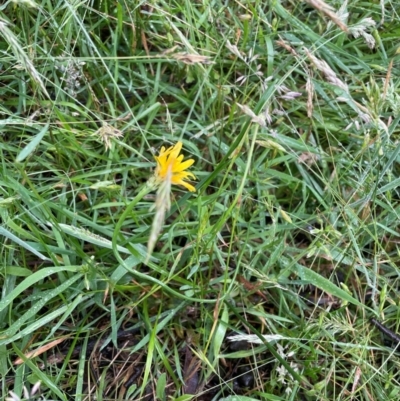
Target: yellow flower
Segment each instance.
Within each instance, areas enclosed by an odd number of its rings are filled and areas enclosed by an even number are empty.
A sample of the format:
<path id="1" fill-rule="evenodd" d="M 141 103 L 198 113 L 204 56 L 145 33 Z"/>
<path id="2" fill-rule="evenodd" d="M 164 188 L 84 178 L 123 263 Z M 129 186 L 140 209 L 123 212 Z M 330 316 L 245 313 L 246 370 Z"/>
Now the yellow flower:
<path id="1" fill-rule="evenodd" d="M 175 146 L 166 149 L 162 146 L 159 156 L 155 156 L 157 163 L 155 174 L 157 181 L 162 182 L 169 180 L 171 184 L 183 186 L 191 192 L 195 192 L 195 187 L 185 181 L 190 177 L 196 180 L 196 177 L 191 173 L 184 170 L 188 169 L 194 162 L 193 158 L 183 161 L 184 155 L 179 155 L 182 148 L 182 142 L 177 142 Z"/>

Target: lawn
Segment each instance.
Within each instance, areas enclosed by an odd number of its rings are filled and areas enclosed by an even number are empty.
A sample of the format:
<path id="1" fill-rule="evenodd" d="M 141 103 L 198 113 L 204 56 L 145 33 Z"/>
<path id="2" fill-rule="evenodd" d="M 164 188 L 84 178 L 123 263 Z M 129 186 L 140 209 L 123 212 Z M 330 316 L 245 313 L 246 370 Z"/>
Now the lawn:
<path id="1" fill-rule="evenodd" d="M 0 400 L 95 401 L 124 400 L 228 401 L 399 400 L 400 266 L 400 167 L 400 1 L 323 0 L 141 0 L 9 0 L 0 5 L 0 119 L 1 131 L 0 204 L 2 245 L 0 255 Z"/>

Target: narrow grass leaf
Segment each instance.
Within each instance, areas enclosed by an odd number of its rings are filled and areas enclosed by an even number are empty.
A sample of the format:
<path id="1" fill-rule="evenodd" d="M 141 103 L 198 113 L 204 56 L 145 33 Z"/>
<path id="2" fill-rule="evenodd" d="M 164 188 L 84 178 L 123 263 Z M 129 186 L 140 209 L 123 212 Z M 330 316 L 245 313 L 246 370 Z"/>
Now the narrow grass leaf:
<path id="1" fill-rule="evenodd" d="M 244 396 L 234 395 L 219 399 L 219 401 L 260 401 L 260 400 L 250 397 Z"/>
<path id="2" fill-rule="evenodd" d="M 117 350 L 118 348 L 117 335 L 118 328 L 116 314 L 116 307 L 113 295 L 112 293 L 110 298 L 111 304 L 110 308 L 111 320 L 111 336 L 112 342 L 116 348 Z"/>
<path id="3" fill-rule="evenodd" d="M 22 240 L 9 231 L 3 227 L 0 227 L 0 234 L 23 247 L 24 248 L 31 252 L 38 257 L 43 260 L 51 260 L 38 251 L 29 244 L 26 242 Z"/>
<path id="4" fill-rule="evenodd" d="M 186 394 L 181 396 L 180 396 L 174 399 L 174 401 L 189 401 L 195 397 L 197 396 L 195 395 Z"/>
<path id="5" fill-rule="evenodd" d="M 360 307 L 371 311 L 375 314 L 373 310 L 362 303 L 353 297 L 347 292 L 337 286 L 329 280 L 323 277 L 319 274 L 310 269 L 299 264 L 296 264 L 297 270 L 299 275 L 301 279 L 313 285 L 327 293 L 332 295 L 346 302 Z"/>
<path id="6" fill-rule="evenodd" d="M 219 359 L 218 356 L 219 356 L 222 344 L 224 341 L 227 329 L 229 322 L 229 312 L 225 304 L 224 305 L 222 311 L 222 313 L 220 319 L 218 319 L 218 323 L 213 340 L 213 342 L 214 362 L 217 363 Z"/>
<path id="7" fill-rule="evenodd" d="M 23 267 L 13 266 L 7 266 L 4 268 L 5 274 L 10 275 L 12 275 L 22 277 L 26 277 L 32 274 L 32 271 L 28 269 Z"/>
<path id="8" fill-rule="evenodd" d="M 124 265 L 119 265 L 112 274 L 110 278 L 110 280 L 114 285 L 118 283 L 128 272 Z M 140 263 L 143 261 L 135 255 L 131 255 L 124 261 L 126 266 L 130 269 L 132 269 Z"/>
<path id="9" fill-rule="evenodd" d="M 41 299 L 31 308 L 24 314 L 1 335 L 10 337 L 14 335 L 21 327 L 25 322 L 32 318 L 52 299 L 62 293 L 67 289 L 72 286 L 72 284 L 82 277 L 79 273 L 75 275 L 63 283 L 57 286 L 54 290 L 46 291 L 43 295 Z"/>
<path id="10" fill-rule="evenodd" d="M 67 401 L 65 394 L 63 394 L 50 378 L 46 373 L 38 368 L 35 363 L 26 358 L 22 351 L 14 344 L 12 344 L 14 352 L 22 359 L 23 359 L 25 363 L 32 371 L 44 385 L 45 385 L 58 396 L 60 400 Z"/>
<path id="11" fill-rule="evenodd" d="M 51 349 L 52 349 L 59 344 L 65 341 L 65 340 L 70 337 L 68 335 L 59 338 L 43 345 L 33 350 L 26 353 L 25 357 L 29 359 L 35 358 L 41 355 Z M 20 357 L 13 362 L 14 365 L 19 365 L 23 363 L 24 362 Z"/>
<path id="12" fill-rule="evenodd" d="M 4 378 L 7 373 L 9 368 L 8 367 L 8 361 L 7 356 L 8 354 L 6 345 L 0 345 L 0 376 Z"/>
<path id="13" fill-rule="evenodd" d="M 156 395 L 158 399 L 164 401 L 166 398 L 165 388 L 167 383 L 167 377 L 165 372 L 159 376 L 159 377 L 157 381 L 156 391 Z"/>
<path id="14" fill-rule="evenodd" d="M 156 336 L 157 332 L 157 321 L 155 325 L 152 329 L 150 334 L 149 332 L 149 338 L 148 345 L 146 350 L 147 356 L 146 354 L 146 359 L 143 376 L 143 382 L 141 388 L 140 395 L 142 396 L 146 388 L 146 384 L 147 384 L 151 369 L 153 362 L 153 358 L 155 346 L 155 343 L 158 341 Z M 146 316 L 147 314 L 147 309 L 145 312 Z M 149 317 L 147 316 L 144 318 L 146 319 Z"/>
<path id="15" fill-rule="evenodd" d="M 186 302 L 181 302 L 177 307 L 164 313 L 166 317 L 162 320 L 158 321 L 157 325 L 155 329 L 155 334 L 158 334 L 165 326 L 176 314 L 177 312 L 183 308 L 186 304 Z M 130 353 L 134 353 L 138 351 L 146 346 L 150 339 L 150 334 L 147 334 L 133 349 Z"/>
<path id="16" fill-rule="evenodd" d="M 49 95 L 43 82 L 39 74 L 34 65 L 28 56 L 25 52 L 23 47 L 19 42 L 17 37 L 9 27 L 7 22 L 0 18 L 0 34 L 4 37 L 5 41 L 9 44 L 14 55 L 16 59 L 25 70 L 29 73 L 31 77 L 39 86 L 44 94 L 50 99 L 50 95 Z"/>
<path id="17" fill-rule="evenodd" d="M 378 180 L 376 181 L 379 182 L 380 182 L 387 173 L 387 172 L 392 166 L 392 165 L 397 159 L 400 153 L 400 145 L 397 145 L 394 151 L 393 151 L 389 153 L 389 157 L 385 165 L 380 172 L 380 175 Z"/>
<path id="18" fill-rule="evenodd" d="M 49 126 L 49 124 L 46 124 L 38 134 L 34 136 L 31 140 L 23 149 L 19 154 L 16 159 L 16 162 L 21 162 L 27 158 L 30 154 L 34 152 L 34 151 L 41 141 L 46 133 L 47 133 Z"/>
<path id="19" fill-rule="evenodd" d="M 112 242 L 105 238 L 91 232 L 85 229 L 80 228 L 61 223 L 58 225 L 63 232 L 81 240 L 94 244 L 103 248 L 112 249 Z M 128 249 L 118 245 L 117 244 L 117 248 L 119 252 L 127 254 L 132 254 Z"/>
<path id="20" fill-rule="evenodd" d="M 293 369 L 287 361 L 276 351 L 275 347 L 268 342 L 259 331 L 238 312 L 237 308 L 229 303 L 230 302 L 225 301 L 225 304 L 228 308 L 245 326 L 249 328 L 251 332 L 258 336 L 260 339 L 277 361 L 279 361 L 294 378 L 305 386 L 312 387 L 305 376 L 303 376 Z"/>
<path id="21" fill-rule="evenodd" d="M 58 309 L 35 321 L 27 327 L 16 334 L 12 337 L 5 339 L 0 338 L 0 345 L 4 345 L 12 343 L 21 338 L 23 338 L 41 329 L 54 320 L 68 309 L 68 305 L 64 305 Z"/>
<path id="22" fill-rule="evenodd" d="M 128 388 L 128 389 L 126 393 L 126 399 L 135 399 L 132 397 L 137 388 L 137 386 L 138 385 L 134 384 L 132 385 Z"/>
<path id="23" fill-rule="evenodd" d="M 44 268 L 34 273 L 21 282 L 18 286 L 5 297 L 0 301 L 0 313 L 4 309 L 20 294 L 27 289 L 31 287 L 41 280 L 42 280 L 50 275 L 63 271 L 76 272 L 81 269 L 81 266 L 72 266 L 56 267 L 52 267 Z"/>
<path id="24" fill-rule="evenodd" d="M 321 156 L 321 151 L 317 148 L 311 146 L 303 140 L 299 139 L 295 139 L 288 136 L 277 133 L 274 137 L 280 144 L 291 150 L 295 150 L 303 152 L 308 152 Z"/>
<path id="25" fill-rule="evenodd" d="M 81 401 L 83 397 L 83 389 L 85 378 L 84 371 L 85 373 L 85 366 L 87 363 L 86 352 L 89 338 L 89 334 L 85 338 L 80 356 L 77 377 L 75 401 Z"/>
<path id="26" fill-rule="evenodd" d="M 383 186 L 377 190 L 377 194 L 379 195 L 385 192 L 390 191 L 397 188 L 400 184 L 400 178 L 396 178 L 391 182 Z"/>
<path id="27" fill-rule="evenodd" d="M 60 317 L 56 323 L 53 323 L 52 328 L 47 338 L 51 338 L 56 332 L 63 323 L 70 317 L 72 312 L 76 307 L 89 298 L 89 296 L 85 296 L 85 297 L 81 294 L 79 294 L 72 302 L 68 303 L 67 308 L 64 313 L 63 316 Z"/>

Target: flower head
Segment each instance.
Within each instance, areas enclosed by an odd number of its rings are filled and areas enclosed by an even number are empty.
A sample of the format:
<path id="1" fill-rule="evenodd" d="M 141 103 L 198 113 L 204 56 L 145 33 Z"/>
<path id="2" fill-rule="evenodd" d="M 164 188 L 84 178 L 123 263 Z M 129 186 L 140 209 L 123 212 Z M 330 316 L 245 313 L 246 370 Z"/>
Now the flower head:
<path id="1" fill-rule="evenodd" d="M 183 186 L 191 192 L 195 192 L 195 187 L 186 182 L 189 176 L 194 179 L 196 178 L 191 172 L 186 171 L 194 162 L 193 158 L 183 161 L 184 155 L 179 155 L 182 148 L 182 142 L 178 141 L 174 146 L 167 149 L 162 146 L 159 156 L 155 156 L 157 163 L 157 167 L 155 172 L 156 180 L 159 182 L 163 182 L 170 181 L 171 184 Z"/>
<path id="2" fill-rule="evenodd" d="M 94 135 L 98 135 L 99 139 L 104 143 L 106 151 L 107 150 L 111 148 L 111 139 L 120 138 L 123 136 L 123 133 L 117 129 L 114 128 L 110 125 L 106 123 L 103 123 L 103 126 L 96 131 Z"/>

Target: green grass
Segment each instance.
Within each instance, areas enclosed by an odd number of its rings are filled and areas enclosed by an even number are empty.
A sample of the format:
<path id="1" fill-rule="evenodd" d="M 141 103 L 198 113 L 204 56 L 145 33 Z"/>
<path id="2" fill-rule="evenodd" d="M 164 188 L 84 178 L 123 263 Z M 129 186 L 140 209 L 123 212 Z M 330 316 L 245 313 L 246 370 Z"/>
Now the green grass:
<path id="1" fill-rule="evenodd" d="M 373 317 L 394 332 L 400 332 L 399 285 L 400 152 L 399 139 L 400 103 L 399 2 L 350 1 L 347 7 L 349 33 L 343 32 L 326 12 L 300 1 L 188 1 L 14 1 L 0 6 L 1 141 L 0 204 L 2 245 L 0 249 L 0 401 L 13 391 L 19 399 L 40 380 L 39 396 L 46 400 L 240 400 L 399 400 L 399 356 L 394 343 L 370 323 Z M 147 246 L 155 213 L 156 191 L 147 192 L 146 183 L 155 173 L 155 153 L 182 140 L 184 156 L 196 160 L 190 170 L 198 177 L 195 194 L 173 185 L 170 206 L 150 260 L 146 262 Z M 254 343 L 232 342 L 227 337 L 239 334 L 252 335 Z M 268 343 L 261 335 L 282 336 Z M 329 1 L 336 12 L 342 1 Z"/>

